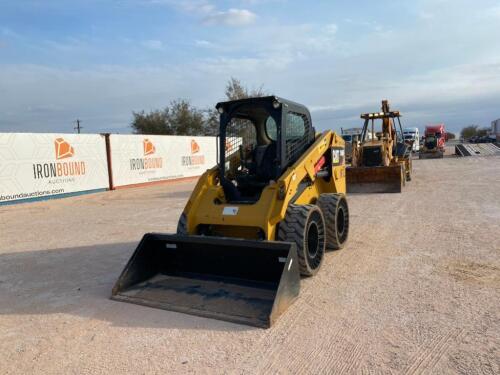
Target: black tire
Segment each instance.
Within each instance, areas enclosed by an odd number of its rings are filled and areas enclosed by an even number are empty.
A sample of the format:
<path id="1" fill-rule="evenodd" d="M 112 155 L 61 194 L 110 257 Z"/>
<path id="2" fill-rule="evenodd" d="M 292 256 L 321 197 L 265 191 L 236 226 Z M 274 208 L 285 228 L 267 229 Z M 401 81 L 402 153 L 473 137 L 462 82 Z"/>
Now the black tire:
<path id="1" fill-rule="evenodd" d="M 297 251 L 300 273 L 304 276 L 314 276 L 319 270 L 322 263 L 326 247 L 325 229 L 324 218 L 320 208 L 315 205 L 298 205 L 290 204 L 287 210 L 285 219 L 279 225 L 277 240 L 295 243 L 297 247 Z"/>
<path id="2" fill-rule="evenodd" d="M 326 234 L 326 248 L 332 250 L 337 250 L 343 248 L 348 239 L 349 227 L 349 212 L 347 200 L 344 194 L 321 194 L 317 202 L 318 205 L 322 211 L 325 220 Z"/>
<path id="3" fill-rule="evenodd" d="M 185 213 L 182 213 L 179 219 L 177 227 L 176 233 L 180 235 L 187 235 L 187 218 Z"/>

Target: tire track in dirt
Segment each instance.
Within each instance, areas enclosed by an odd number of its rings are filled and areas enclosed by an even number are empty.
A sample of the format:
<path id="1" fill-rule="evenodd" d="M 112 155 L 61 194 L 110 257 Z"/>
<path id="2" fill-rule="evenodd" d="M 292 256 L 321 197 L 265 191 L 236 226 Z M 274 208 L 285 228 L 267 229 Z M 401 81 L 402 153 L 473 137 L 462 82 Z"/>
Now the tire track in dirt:
<path id="1" fill-rule="evenodd" d="M 275 373 L 291 371 L 295 373 L 319 373 L 332 372 L 345 373 L 355 368 L 359 365 L 359 359 L 363 353 L 364 347 L 359 340 L 352 340 L 351 336 L 355 336 L 361 333 L 362 329 L 360 325 L 353 326 L 348 324 L 344 321 L 332 329 L 333 336 L 328 332 L 321 332 L 322 336 L 314 335 L 319 333 L 314 331 L 312 337 L 301 341 L 313 345 L 307 345 L 305 350 L 296 347 L 296 337 L 291 341 L 291 345 L 285 345 L 271 361 L 266 361 L 266 365 L 260 368 L 258 373 Z M 286 356 L 291 360 L 285 361 Z M 283 363 L 286 363 L 284 370 Z"/>
<path id="2" fill-rule="evenodd" d="M 410 366 L 403 372 L 409 375 L 420 374 L 427 370 L 430 370 L 434 367 L 449 348 L 452 342 L 458 340 L 465 333 L 465 329 L 451 329 L 445 334 L 432 340 L 422 347 L 410 361 Z"/>
<path id="3" fill-rule="evenodd" d="M 346 324 L 346 320 L 341 317 L 325 313 L 325 304 L 329 302 L 323 300 L 329 297 L 319 293 L 318 290 L 348 290 L 354 265 L 360 268 L 355 272 L 368 273 L 374 271 L 370 262 L 357 262 L 356 259 L 366 256 L 377 259 L 372 253 L 374 247 L 383 248 L 380 238 L 385 238 L 390 230 L 390 226 L 381 226 L 376 246 L 369 246 L 370 239 L 355 241 L 364 243 L 365 254 L 349 249 L 349 245 L 339 252 L 327 252 L 324 265 L 325 269 L 312 279 L 303 279 L 300 298 L 288 312 L 294 318 L 281 320 L 284 324 L 275 326 L 256 343 L 257 350 L 248 354 L 238 367 L 244 372 L 260 373 L 279 372 L 276 363 L 287 363 L 293 365 L 289 368 L 299 372 L 321 373 L 326 370 L 344 373 L 358 368 L 361 363 L 361 357 L 366 353 L 367 345 L 362 345 L 363 328 L 364 324 Z M 325 337 L 316 338 L 311 346 L 305 351 L 294 352 L 293 343 L 304 341 L 294 328 L 297 323 L 302 325 L 313 316 L 320 319 L 332 319 L 322 328 L 330 333 Z M 389 201 L 389 205 L 396 210 L 397 202 Z M 266 358 L 256 365 L 255 358 Z M 286 360 L 286 356 L 293 357 L 292 361 Z M 283 333 L 289 331 L 294 333 L 287 335 Z M 330 339 L 335 336 L 335 340 Z"/>
<path id="4" fill-rule="evenodd" d="M 396 199 L 389 199 L 382 196 L 383 204 L 393 213 L 388 219 L 386 225 L 378 226 L 377 236 L 360 240 L 356 235 L 356 242 L 362 242 L 362 247 L 359 243 L 352 247 L 363 248 L 364 252 L 356 251 L 349 251 L 349 245 L 339 253 L 328 253 L 324 266 L 328 269 L 333 271 L 335 278 L 331 278 L 331 272 L 321 272 L 312 280 L 308 280 L 307 288 L 303 289 L 299 302 L 300 316 L 295 310 L 292 314 L 297 314 L 295 321 L 301 321 L 309 309 L 309 314 L 325 310 L 320 298 L 314 297 L 310 290 L 317 295 L 317 289 L 334 288 L 341 290 L 347 290 L 351 281 L 352 269 L 353 264 L 360 268 L 357 272 L 367 272 L 374 266 L 368 262 L 357 262 L 356 258 L 370 257 L 372 261 L 383 263 L 383 257 L 388 250 L 381 240 L 391 236 L 389 232 L 397 228 L 397 222 L 406 211 L 406 203 L 402 198 Z M 346 328 L 337 324 L 333 326 L 326 325 L 326 329 L 333 335 L 341 339 L 341 345 L 338 341 L 318 340 L 314 341 L 314 345 L 305 352 L 297 353 L 291 363 L 293 371 L 318 373 L 326 370 L 344 373 L 360 368 L 361 358 L 366 351 L 368 345 L 360 345 L 362 333 L 361 326 L 350 325 Z M 289 352 L 290 343 L 300 341 L 300 336 L 292 335 L 280 343 L 282 350 L 272 346 L 269 350 L 259 350 L 258 357 L 266 359 L 265 364 L 260 366 L 258 371 L 267 373 L 280 370 L 274 367 L 274 363 L 287 362 L 278 360 L 282 357 L 282 352 Z M 325 350 L 330 353 L 335 353 L 339 355 L 329 355 L 330 360 L 315 361 Z M 377 249 L 383 252 L 373 256 L 372 249 Z M 258 354 L 254 352 L 249 355 L 247 361 Z M 400 237 L 401 232 L 396 230 L 396 236 Z M 273 341 L 273 335 L 269 335 L 268 340 Z M 389 253 L 393 253 L 395 249 L 389 249 Z M 349 331 L 349 336 L 343 333 Z M 395 337 L 396 341 L 402 337 Z M 368 196 L 361 199 L 367 200 Z M 336 350 L 331 349 L 336 345 Z M 353 338 L 355 343 L 351 345 Z"/>

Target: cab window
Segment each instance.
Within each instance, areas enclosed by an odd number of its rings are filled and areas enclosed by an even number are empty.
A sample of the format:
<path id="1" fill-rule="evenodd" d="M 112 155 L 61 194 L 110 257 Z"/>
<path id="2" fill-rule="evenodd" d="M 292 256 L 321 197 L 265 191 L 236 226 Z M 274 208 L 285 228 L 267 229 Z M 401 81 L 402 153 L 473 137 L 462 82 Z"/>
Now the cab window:
<path id="1" fill-rule="evenodd" d="M 351 142 L 352 140 L 352 139 L 351 135 L 344 135 L 341 137 L 345 140 L 343 141 Z"/>
<path id="2" fill-rule="evenodd" d="M 293 139 L 302 138 L 305 133 L 305 121 L 302 115 L 297 114 L 290 112 L 286 115 L 288 116 L 286 128 L 286 139 Z"/>
<path id="3" fill-rule="evenodd" d="M 266 133 L 267 137 L 273 141 L 276 141 L 277 137 L 277 126 L 275 121 L 273 117 L 269 116 L 266 121 L 265 126 Z"/>

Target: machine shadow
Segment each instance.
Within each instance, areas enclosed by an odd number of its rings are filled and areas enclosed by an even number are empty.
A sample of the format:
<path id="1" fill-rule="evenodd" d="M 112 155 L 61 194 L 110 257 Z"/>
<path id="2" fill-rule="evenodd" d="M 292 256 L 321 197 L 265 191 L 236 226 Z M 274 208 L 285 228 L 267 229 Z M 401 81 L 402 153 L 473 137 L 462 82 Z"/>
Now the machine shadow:
<path id="1" fill-rule="evenodd" d="M 130 242 L 77 247 L 0 254 L 0 315 L 33 315 L 62 313 L 80 316 L 86 318 L 107 321 L 116 326 L 149 328 L 224 331 L 239 331 L 254 330 L 258 328 L 147 307 L 110 300 L 112 288 L 138 243 Z"/>

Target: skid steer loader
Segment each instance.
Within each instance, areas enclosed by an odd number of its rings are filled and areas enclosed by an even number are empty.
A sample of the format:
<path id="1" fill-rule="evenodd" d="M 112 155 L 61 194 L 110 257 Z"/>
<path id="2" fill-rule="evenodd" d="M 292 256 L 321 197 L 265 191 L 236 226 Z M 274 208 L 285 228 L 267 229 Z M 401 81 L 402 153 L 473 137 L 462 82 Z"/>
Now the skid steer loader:
<path id="1" fill-rule="evenodd" d="M 411 145 L 405 143 L 400 119 L 401 115 L 398 111 L 390 111 L 388 100 L 383 100 L 381 112 L 361 114 L 361 118 L 365 120 L 360 141 L 353 146 L 351 166 L 347 168 L 347 193 L 388 193 L 401 192 L 405 182 L 411 180 L 412 164 Z M 381 120 L 381 131 L 376 131 L 374 121 Z M 394 120 L 398 120 L 399 132 L 396 126 Z"/>
<path id="2" fill-rule="evenodd" d="M 201 176 L 189 199 L 179 220 L 176 234 L 146 234 L 122 273 L 112 291 L 112 299 L 213 318 L 268 328 L 299 295 L 300 275 L 313 276 L 320 269 L 326 249 L 341 249 L 347 240 L 349 228 L 349 213 L 345 194 L 346 188 L 344 150 L 344 140 L 331 131 L 315 134 L 309 111 L 302 105 L 273 96 L 218 103 L 216 107 L 220 114 L 220 135 L 218 141 L 218 164 Z"/>

